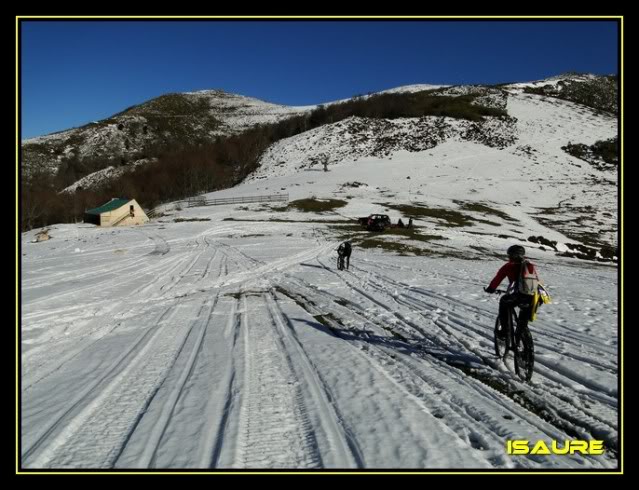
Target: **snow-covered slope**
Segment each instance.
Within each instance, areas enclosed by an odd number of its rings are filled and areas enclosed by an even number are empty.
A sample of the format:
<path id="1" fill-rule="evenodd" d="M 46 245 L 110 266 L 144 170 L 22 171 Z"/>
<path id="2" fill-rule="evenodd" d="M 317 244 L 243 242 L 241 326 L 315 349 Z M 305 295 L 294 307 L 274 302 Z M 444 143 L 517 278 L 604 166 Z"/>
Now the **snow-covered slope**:
<path id="1" fill-rule="evenodd" d="M 427 469 L 614 470 L 619 462 L 619 390 L 618 271 L 615 263 L 580 260 L 557 254 L 579 244 L 617 245 L 617 172 L 600 170 L 562 151 L 568 141 L 590 143 L 616 135 L 616 120 L 575 103 L 514 90 L 492 98 L 506 105 L 511 118 L 491 119 L 478 128 L 467 122 L 431 118 L 373 121 L 352 118 L 278 142 L 263 156 L 261 167 L 241 185 L 206 195 L 207 199 L 287 193 L 291 202 L 189 207 L 182 201 L 157 208 L 160 217 L 134 228 L 100 228 L 86 224 L 61 224 L 50 227 L 48 241 L 35 243 L 36 229 L 21 235 L 21 464 L 27 468 L 148 468 Z M 525 246 L 553 299 L 530 325 L 535 345 L 535 371 L 529 384 L 516 377 L 511 356 L 504 362 L 494 356 L 493 333 L 499 299 L 482 291 L 504 261 L 504 251 L 515 242 Z M 604 440 L 603 456 L 506 455 L 506 442 L 510 440 Z M 393 223 L 413 217 L 415 228 L 372 233 L 357 226 L 355 218 L 378 212 L 389 214 Z M 349 270 L 337 271 L 335 248 L 347 238 L 355 245 Z M 324 212 L 307 211 L 321 202 L 327 206 Z"/>
<path id="2" fill-rule="evenodd" d="M 448 87 L 448 85 L 421 84 L 420 84 L 415 84 L 411 85 L 402 86 L 378 92 L 379 93 L 411 93 L 429 90 L 433 90 Z"/>
<path id="3" fill-rule="evenodd" d="M 232 94 L 219 90 L 206 90 L 179 94 L 169 94 L 130 108 L 107 119 L 93 122 L 81 127 L 49 135 L 23 140 L 22 172 L 27 176 L 38 169 L 55 173 L 63 161 L 73 156 L 79 159 L 97 159 L 112 160 L 117 163 L 139 160 L 151 147 L 171 143 L 177 145 L 213 140 L 215 137 L 236 134 L 256 124 L 274 123 L 282 119 L 310 111 L 316 106 L 295 107 L 273 104 L 253 98 Z"/>
<path id="4" fill-rule="evenodd" d="M 291 199 L 341 197 L 348 205 L 323 214 L 307 213 L 274 203 L 186 208 L 180 203 L 164 206 L 165 217 L 136 228 L 99 229 L 91 225 L 58 225 L 51 228 L 49 242 L 33 243 L 35 230 L 22 235 L 22 463 L 28 468 L 319 468 L 374 468 L 613 469 L 617 464 L 618 425 L 617 268 L 561 257 L 524 241 L 529 233 L 563 242 L 566 238 L 540 224 L 516 206 L 490 203 L 489 211 L 463 208 L 471 197 L 451 203 L 464 172 L 478 184 L 505 183 L 502 175 L 474 177 L 468 159 L 457 162 L 459 174 L 433 176 L 428 187 L 411 188 L 405 170 L 417 177 L 421 166 L 413 153 L 398 153 L 392 160 L 370 157 L 326 171 L 309 171 L 247 183 L 208 197 L 236 196 L 288 191 Z M 524 243 L 550 291 L 554 303 L 543 307 L 532 327 L 537 363 L 531 384 L 519 382 L 510 359 L 504 364 L 494 357 L 492 334 L 498 302 L 481 291 L 503 262 L 503 251 L 512 243 Z M 472 223 L 459 227 L 440 217 L 419 217 L 414 235 L 371 234 L 353 227 L 353 217 L 387 209 L 393 221 L 406 215 L 390 207 L 409 202 L 462 212 Z M 505 446 L 508 439 L 561 440 L 576 438 L 604 440 L 607 452 L 602 456 L 506 456 Z M 339 272 L 334 267 L 336 245 L 348 236 L 355 244 L 350 271 Z M 438 145 L 433 156 L 444 158 L 450 150 L 490 151 L 483 145 L 455 142 Z M 383 174 L 383 187 L 364 176 Z"/>
<path id="5" fill-rule="evenodd" d="M 383 249 L 355 245 L 349 271 L 336 271 L 334 251 L 342 233 L 339 214 L 315 215 L 251 205 L 175 209 L 159 220 L 136 228 L 99 229 L 90 225 L 52 226 L 49 242 L 32 243 L 32 231 L 22 236 L 22 464 L 27 468 L 137 468 L 438 469 L 611 469 L 616 466 L 618 436 L 617 269 L 554 256 L 546 251 L 529 250 L 555 300 L 542 308 L 532 327 L 537 362 L 531 383 L 522 383 L 513 372 L 512 357 L 504 363 L 495 358 L 492 337 L 498 301 L 481 290 L 504 261 L 494 256 L 511 241 L 420 221 L 418 232 L 441 239 L 411 243 L 431 251 L 419 256 L 399 256 Z M 562 441 L 575 438 L 604 440 L 606 451 L 603 456 L 509 456 L 504 453 L 507 439 Z"/>
<path id="6" fill-rule="evenodd" d="M 548 85 L 553 86 L 560 90 L 561 90 L 561 86 L 567 82 L 587 83 L 597 79 L 597 76 L 592 74 L 585 74 L 569 73 L 555 76 L 540 80 L 528 82 L 510 83 L 505 86 L 509 89 L 517 89 L 542 87 Z"/>
<path id="7" fill-rule="evenodd" d="M 221 121 L 221 127 L 217 130 L 217 134 L 235 134 L 258 124 L 271 124 L 292 116 L 303 114 L 309 112 L 317 107 L 316 105 L 302 106 L 288 106 L 270 103 L 254 98 L 229 93 L 219 90 L 204 90 L 195 92 L 187 92 L 186 95 L 205 101 L 210 108 L 210 113 L 217 119 Z"/>
<path id="8" fill-rule="evenodd" d="M 523 215 L 547 223 L 549 227 L 567 234 L 579 242 L 617 246 L 617 170 L 599 170 L 567 153 L 561 148 L 571 142 L 590 144 L 616 136 L 618 130 L 616 119 L 575 103 L 531 94 L 510 93 L 507 98 L 507 109 L 511 118 L 487 118 L 486 122 L 478 123 L 447 118 L 424 117 L 419 119 L 369 120 L 352 118 L 318 128 L 278 142 L 270 147 L 261 160 L 260 168 L 244 181 L 249 184 L 268 179 L 271 188 L 283 187 L 288 179 L 296 186 L 309 180 L 308 175 L 322 176 L 314 180 L 315 196 L 328 196 L 343 190 L 340 186 L 349 181 L 348 174 L 356 174 L 356 179 L 369 185 L 365 198 L 371 203 L 384 197 L 375 188 L 400 194 L 405 202 L 443 199 L 451 207 L 456 199 L 493 203 L 518 220 Z M 324 175 L 314 173 L 322 170 L 325 159 L 331 171 Z"/>
<path id="9" fill-rule="evenodd" d="M 111 166 L 101 170 L 92 173 L 84 177 L 62 190 L 61 192 L 72 193 L 85 189 L 98 189 L 105 184 L 118 177 L 128 172 L 133 171 L 136 167 L 150 163 L 152 163 L 156 159 L 141 159 L 130 163 L 129 165 L 117 167 Z"/>
<path id="10" fill-rule="evenodd" d="M 516 128 L 513 120 L 493 118 L 489 121 L 480 123 L 448 118 L 425 117 L 423 118 L 386 120 L 351 117 L 340 122 L 324 126 L 278 142 L 271 146 L 265 153 L 260 162 L 260 168 L 245 180 L 249 182 L 256 179 L 292 174 L 318 165 L 325 154 L 329 165 L 371 156 L 378 157 L 389 157 L 399 151 L 419 152 L 431 149 L 446 141 L 469 141 L 481 143 L 494 148 L 505 147 L 516 142 Z"/>

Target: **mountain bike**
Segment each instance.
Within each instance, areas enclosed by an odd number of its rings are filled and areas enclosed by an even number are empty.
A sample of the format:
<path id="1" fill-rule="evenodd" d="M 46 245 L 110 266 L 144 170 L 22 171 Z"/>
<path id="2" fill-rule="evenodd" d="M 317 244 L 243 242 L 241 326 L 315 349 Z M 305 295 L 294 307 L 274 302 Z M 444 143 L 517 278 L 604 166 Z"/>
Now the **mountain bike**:
<path id="1" fill-rule="evenodd" d="M 509 350 L 513 352 L 515 368 L 516 374 L 523 380 L 527 382 L 531 379 L 533 373 L 534 361 L 534 345 L 532 336 L 528 327 L 528 323 L 530 315 L 529 307 L 515 305 L 509 308 L 509 324 L 503 328 L 498 314 L 495 324 L 494 336 L 495 350 L 497 357 L 505 360 Z M 503 289 L 494 291 L 499 294 L 506 293 Z M 515 311 L 519 308 L 519 312 Z"/>

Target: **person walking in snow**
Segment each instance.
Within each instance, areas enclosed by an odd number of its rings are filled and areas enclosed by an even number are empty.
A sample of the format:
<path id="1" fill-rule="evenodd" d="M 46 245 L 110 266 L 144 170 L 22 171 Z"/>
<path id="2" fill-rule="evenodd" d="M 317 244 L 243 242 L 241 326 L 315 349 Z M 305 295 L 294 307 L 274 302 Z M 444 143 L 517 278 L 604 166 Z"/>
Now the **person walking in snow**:
<path id="1" fill-rule="evenodd" d="M 338 248 L 337 250 L 339 257 L 346 260 L 346 269 L 348 270 L 350 262 L 350 258 L 352 250 L 352 247 L 350 242 L 348 241 L 344 241 L 346 242 L 341 243 Z"/>

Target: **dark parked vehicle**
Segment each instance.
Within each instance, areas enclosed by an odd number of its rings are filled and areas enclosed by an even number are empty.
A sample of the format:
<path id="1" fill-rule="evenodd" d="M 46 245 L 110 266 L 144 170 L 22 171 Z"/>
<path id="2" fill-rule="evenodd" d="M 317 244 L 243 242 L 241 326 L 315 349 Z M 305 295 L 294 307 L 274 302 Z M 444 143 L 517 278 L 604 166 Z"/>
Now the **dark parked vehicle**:
<path id="1" fill-rule="evenodd" d="M 378 214 L 372 214 L 367 217 L 358 218 L 358 222 L 369 231 L 383 231 L 387 227 L 391 227 L 391 221 L 388 215 Z"/>

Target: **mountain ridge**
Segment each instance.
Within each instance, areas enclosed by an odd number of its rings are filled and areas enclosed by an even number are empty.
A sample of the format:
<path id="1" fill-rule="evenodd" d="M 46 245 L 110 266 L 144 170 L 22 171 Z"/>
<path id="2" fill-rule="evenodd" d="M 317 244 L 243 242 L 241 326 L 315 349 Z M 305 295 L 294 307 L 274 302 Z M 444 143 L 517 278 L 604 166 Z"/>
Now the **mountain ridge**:
<path id="1" fill-rule="evenodd" d="M 442 175 L 457 176 L 455 156 L 441 154 L 442 161 L 432 161 L 431 151 L 446 142 L 461 160 L 470 162 L 472 172 L 494 165 L 486 155 L 495 155 L 499 163 L 492 178 L 509 176 L 527 182 L 523 187 L 533 195 L 544 189 L 544 198 L 527 211 L 580 242 L 598 246 L 616 246 L 617 163 L 603 165 L 593 156 L 596 149 L 615 152 L 618 128 L 615 115 L 565 98 L 529 91 L 530 86 L 540 88 L 560 84 L 600 82 L 603 77 L 575 75 L 568 78 L 494 86 L 476 85 L 449 86 L 411 85 L 317 106 L 287 107 L 217 90 L 206 90 L 157 98 L 119 113 L 119 118 L 102 121 L 102 132 L 96 132 L 81 145 L 70 148 L 78 154 L 56 170 L 58 177 L 66 175 L 70 182 L 56 191 L 64 190 L 77 212 L 110 193 L 136 195 L 137 180 L 144 183 L 155 179 L 158 157 L 151 152 L 136 151 L 133 141 L 129 139 L 129 161 L 122 162 L 115 151 L 91 173 L 91 144 L 108 152 L 108 141 L 122 141 L 121 136 L 133 131 L 141 143 L 157 134 L 156 124 L 167 137 L 183 134 L 185 127 L 196 128 L 193 139 L 180 142 L 182 149 L 172 147 L 169 138 L 163 147 L 174 152 L 167 157 L 157 153 L 161 165 L 171 164 L 175 173 L 190 158 L 191 163 L 181 184 L 169 176 L 156 179 L 169 185 L 182 185 L 181 195 L 172 194 L 169 200 L 221 189 L 197 173 L 212 161 L 207 152 L 218 153 L 224 162 L 219 172 L 227 172 L 226 187 L 263 180 L 267 181 L 326 167 L 331 170 L 366 160 L 393 161 L 397 155 L 407 152 L 424 161 L 426 178 L 438 180 Z M 218 148 L 195 136 L 213 133 L 217 142 L 223 133 L 230 143 Z M 411 104 L 424 105 L 427 115 L 402 117 L 400 112 L 412 108 Z M 504 204 L 520 201 L 530 204 L 536 200 L 508 192 L 502 200 Z M 253 147 L 255 162 L 247 166 L 245 148 Z M 47 137 L 64 145 L 67 134 L 59 133 Z M 151 206 L 168 200 L 160 194 L 152 194 Z M 257 126 L 268 128 L 268 121 L 280 121 L 269 130 L 254 130 Z M 172 135 L 171 120 L 183 128 Z M 483 192 L 473 185 L 460 193 Z M 166 109 L 165 122 L 153 120 Z M 204 122 L 194 116 L 206 112 Z M 453 180 L 449 183 L 456 189 L 461 184 Z M 105 188 L 92 199 L 90 193 Z"/>

